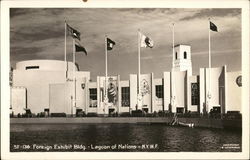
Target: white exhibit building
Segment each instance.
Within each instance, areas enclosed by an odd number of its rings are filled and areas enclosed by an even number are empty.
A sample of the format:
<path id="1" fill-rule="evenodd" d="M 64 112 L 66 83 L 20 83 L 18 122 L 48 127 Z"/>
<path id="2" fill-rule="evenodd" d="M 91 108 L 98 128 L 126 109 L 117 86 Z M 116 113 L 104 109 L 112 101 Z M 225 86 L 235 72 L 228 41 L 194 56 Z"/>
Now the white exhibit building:
<path id="1" fill-rule="evenodd" d="M 15 115 L 24 113 L 28 108 L 34 115 L 42 112 L 55 113 L 64 113 L 67 115 L 73 115 L 80 111 L 102 115 L 106 115 L 112 113 L 118 114 L 131 112 L 137 110 L 141 110 L 146 113 L 152 113 L 162 111 L 177 113 L 195 112 L 200 113 L 209 113 L 212 109 L 216 109 L 221 113 L 227 113 L 227 111 L 241 111 L 241 86 L 237 83 L 241 76 L 241 71 L 233 72 L 227 72 L 227 67 L 223 66 L 216 68 L 199 68 L 199 75 L 192 75 L 191 46 L 187 45 L 176 45 L 173 54 L 173 63 L 172 70 L 163 72 L 162 78 L 154 78 L 154 73 L 144 74 L 140 74 L 140 98 L 138 98 L 138 79 L 137 74 L 130 74 L 129 80 L 121 81 L 119 75 L 109 76 L 107 79 L 103 76 L 97 76 L 95 83 L 90 80 L 90 72 L 79 71 L 78 67 L 71 62 L 67 62 L 55 60 L 31 60 L 18 62 L 13 72 L 13 80 L 11 88 L 11 112 Z M 104 99 L 107 94 L 108 100 Z"/>

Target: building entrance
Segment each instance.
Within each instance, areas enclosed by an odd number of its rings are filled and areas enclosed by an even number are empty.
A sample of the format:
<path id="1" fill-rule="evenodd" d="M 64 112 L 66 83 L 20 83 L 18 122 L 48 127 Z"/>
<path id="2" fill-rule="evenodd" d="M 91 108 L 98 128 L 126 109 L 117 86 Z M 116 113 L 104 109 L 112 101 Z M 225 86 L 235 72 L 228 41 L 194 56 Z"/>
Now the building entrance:
<path id="1" fill-rule="evenodd" d="M 115 109 L 114 108 L 110 108 L 109 111 L 109 115 L 115 114 Z"/>
<path id="2" fill-rule="evenodd" d="M 184 113 L 184 108 L 182 107 L 177 107 L 176 110 L 177 113 Z"/>
<path id="3" fill-rule="evenodd" d="M 148 113 L 148 108 L 142 108 L 142 110 L 144 113 Z"/>

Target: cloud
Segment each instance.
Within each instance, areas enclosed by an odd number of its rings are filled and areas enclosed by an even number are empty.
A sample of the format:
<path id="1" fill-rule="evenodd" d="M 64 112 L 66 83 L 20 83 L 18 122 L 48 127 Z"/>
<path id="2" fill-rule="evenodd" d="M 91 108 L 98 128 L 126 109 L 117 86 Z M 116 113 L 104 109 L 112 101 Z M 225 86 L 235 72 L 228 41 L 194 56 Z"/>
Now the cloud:
<path id="1" fill-rule="evenodd" d="M 194 19 L 199 18 L 199 19 L 202 18 L 206 18 L 206 19 L 210 17 L 210 18 L 215 17 L 224 17 L 228 16 L 232 17 L 236 16 L 240 16 L 241 10 L 239 9 L 202 9 L 204 10 L 199 10 L 199 12 L 195 13 L 195 14 L 184 17 L 179 20 L 183 21 L 183 20 L 185 21 Z"/>
<path id="2" fill-rule="evenodd" d="M 241 50 L 239 49 L 232 49 L 230 50 L 226 50 L 212 51 L 212 54 L 215 55 L 220 55 L 235 54 L 240 54 L 241 52 Z M 208 53 L 208 49 L 207 51 L 193 52 L 192 55 L 193 56 L 207 55 Z"/>
<path id="3" fill-rule="evenodd" d="M 39 52 L 43 50 L 44 49 L 36 47 L 24 48 L 16 47 L 12 47 L 10 52 L 15 55 L 28 55 L 33 54 L 37 52 Z"/>

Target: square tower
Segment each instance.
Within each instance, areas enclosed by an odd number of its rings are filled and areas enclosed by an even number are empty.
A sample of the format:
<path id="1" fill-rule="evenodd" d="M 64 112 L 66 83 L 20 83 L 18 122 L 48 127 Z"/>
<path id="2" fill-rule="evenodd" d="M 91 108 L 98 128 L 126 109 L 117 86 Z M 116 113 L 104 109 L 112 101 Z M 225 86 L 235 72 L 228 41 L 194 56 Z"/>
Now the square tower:
<path id="1" fill-rule="evenodd" d="M 188 76 L 191 76 L 192 74 L 192 70 L 191 53 L 191 46 L 189 45 L 183 45 L 179 44 L 174 47 L 173 58 L 173 62 L 172 71 L 188 71 Z"/>

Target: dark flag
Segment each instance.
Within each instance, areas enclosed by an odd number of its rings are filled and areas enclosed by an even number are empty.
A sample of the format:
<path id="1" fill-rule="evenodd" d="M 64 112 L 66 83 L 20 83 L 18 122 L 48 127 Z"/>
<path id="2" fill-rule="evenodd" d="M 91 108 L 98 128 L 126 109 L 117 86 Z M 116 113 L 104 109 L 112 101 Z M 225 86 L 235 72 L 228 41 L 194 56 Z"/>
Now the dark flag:
<path id="1" fill-rule="evenodd" d="M 210 29 L 213 31 L 218 32 L 217 27 L 215 24 L 210 21 Z"/>
<path id="2" fill-rule="evenodd" d="M 75 43 L 75 51 L 78 52 L 84 52 L 85 54 L 86 55 L 87 55 L 87 51 L 86 50 L 82 45 Z"/>
<path id="3" fill-rule="evenodd" d="M 107 50 L 112 50 L 114 45 L 115 45 L 115 42 L 108 38 L 107 39 Z"/>
<path id="4" fill-rule="evenodd" d="M 67 24 L 67 29 L 69 33 L 72 37 L 77 39 L 80 40 L 80 37 L 81 33 Z"/>

